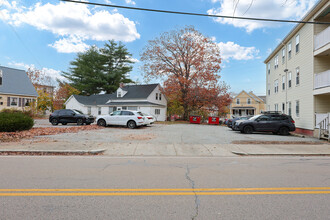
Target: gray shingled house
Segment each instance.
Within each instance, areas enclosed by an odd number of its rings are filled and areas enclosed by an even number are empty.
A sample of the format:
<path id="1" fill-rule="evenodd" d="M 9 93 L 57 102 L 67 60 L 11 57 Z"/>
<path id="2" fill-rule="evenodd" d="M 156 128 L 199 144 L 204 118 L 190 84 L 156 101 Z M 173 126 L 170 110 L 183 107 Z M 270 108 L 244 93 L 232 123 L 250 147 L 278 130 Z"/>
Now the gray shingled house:
<path id="1" fill-rule="evenodd" d="M 29 78 L 24 70 L 22 70 L 11 68 L 0 66 L 0 110 L 8 108 L 22 110 L 28 108 L 30 102 L 34 101 L 37 98 L 38 94 L 35 89 Z"/>
<path id="2" fill-rule="evenodd" d="M 100 115 L 109 114 L 114 111 L 119 110 L 136 110 L 152 115 L 159 121 L 166 121 L 167 101 L 165 96 L 162 92 L 159 84 L 146 84 L 144 85 L 123 85 L 117 89 L 117 91 L 111 94 L 105 94 L 86 96 L 77 95 L 73 95 L 67 100 L 65 104 L 67 109 L 76 109 L 81 111 L 86 114 L 89 114 L 95 116 Z"/>

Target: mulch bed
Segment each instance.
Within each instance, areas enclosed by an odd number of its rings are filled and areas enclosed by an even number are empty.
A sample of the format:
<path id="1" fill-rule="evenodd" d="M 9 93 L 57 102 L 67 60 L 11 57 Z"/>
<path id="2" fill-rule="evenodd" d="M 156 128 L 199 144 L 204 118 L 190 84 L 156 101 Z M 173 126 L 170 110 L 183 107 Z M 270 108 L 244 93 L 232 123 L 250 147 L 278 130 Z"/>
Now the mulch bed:
<path id="1" fill-rule="evenodd" d="M 16 142 L 22 140 L 20 139 L 28 138 L 32 138 L 36 136 L 51 135 L 59 134 L 64 133 L 76 133 L 80 131 L 94 130 L 98 129 L 102 129 L 102 127 L 95 125 L 88 125 L 84 126 L 80 126 L 63 128 L 53 127 L 47 127 L 33 128 L 29 130 L 25 131 L 15 132 L 0 132 L 0 143 L 3 142 Z"/>
<path id="2" fill-rule="evenodd" d="M 267 144 L 271 145 L 272 144 L 289 145 L 300 145 L 298 144 L 305 145 L 320 145 L 325 144 L 324 142 L 320 142 L 306 141 L 233 141 L 230 143 L 235 144 L 263 144 L 267 145 Z"/>

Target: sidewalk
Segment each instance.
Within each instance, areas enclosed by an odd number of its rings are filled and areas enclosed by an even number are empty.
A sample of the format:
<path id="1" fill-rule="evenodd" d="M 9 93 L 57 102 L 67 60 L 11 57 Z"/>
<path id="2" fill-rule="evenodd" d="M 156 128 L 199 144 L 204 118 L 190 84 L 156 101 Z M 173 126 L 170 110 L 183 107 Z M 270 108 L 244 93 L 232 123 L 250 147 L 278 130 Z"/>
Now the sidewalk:
<path id="1" fill-rule="evenodd" d="M 20 152 L 23 154 L 35 154 L 39 155 L 46 154 L 73 154 L 81 155 L 84 154 L 102 154 L 110 156 L 161 156 L 202 157 L 215 157 L 238 156 L 323 156 L 330 156 L 330 144 L 306 145 L 285 145 L 249 144 L 166 144 L 138 143 L 137 142 L 127 143 L 104 143 L 82 142 L 20 142 L 18 143 L 8 143 L 0 145 L 0 154 L 5 154 L 9 152 L 13 152 L 10 154 L 20 154 Z"/>

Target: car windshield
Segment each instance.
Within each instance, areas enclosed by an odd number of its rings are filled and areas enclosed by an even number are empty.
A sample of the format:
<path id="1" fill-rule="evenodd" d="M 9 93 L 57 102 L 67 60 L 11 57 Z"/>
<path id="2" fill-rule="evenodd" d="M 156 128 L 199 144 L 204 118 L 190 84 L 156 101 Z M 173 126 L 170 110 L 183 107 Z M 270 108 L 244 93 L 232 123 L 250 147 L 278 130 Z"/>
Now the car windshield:
<path id="1" fill-rule="evenodd" d="M 77 114 L 84 114 L 80 111 L 75 109 L 73 111 Z"/>
<path id="2" fill-rule="evenodd" d="M 248 119 L 249 120 L 253 121 L 262 115 L 256 115 Z"/>

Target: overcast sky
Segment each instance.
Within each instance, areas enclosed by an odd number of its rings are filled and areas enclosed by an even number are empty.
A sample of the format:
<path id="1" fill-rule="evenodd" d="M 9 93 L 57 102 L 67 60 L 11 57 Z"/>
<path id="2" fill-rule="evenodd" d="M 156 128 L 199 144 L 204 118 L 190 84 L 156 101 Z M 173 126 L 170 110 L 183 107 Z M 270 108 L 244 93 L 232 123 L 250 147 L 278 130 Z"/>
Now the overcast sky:
<path id="1" fill-rule="evenodd" d="M 192 25 L 203 34 L 211 38 L 219 45 L 222 56 L 222 62 L 221 79 L 231 86 L 231 92 L 237 93 L 242 90 L 253 91 L 258 95 L 265 95 L 265 66 L 263 62 L 268 55 L 294 26 L 293 24 L 226 19 L 168 14 L 90 6 L 82 4 L 67 3 L 54 0 L 49 1 L 19 0 L 15 1 L 5 0 L 0 0 L 0 65 L 23 69 L 30 67 L 44 70 L 49 76 L 61 78 L 60 71 L 67 71 L 70 65 L 70 61 L 74 60 L 78 52 L 82 52 L 92 45 L 103 46 L 106 41 L 112 39 L 123 42 L 132 54 L 135 61 L 134 68 L 131 74 L 131 79 L 143 82 L 143 74 L 140 69 L 140 55 L 148 40 L 152 40 L 163 32 L 188 25 Z M 318 0 L 186 0 L 95 0 L 90 2 L 158 9 L 202 13 L 278 19 L 300 19 Z"/>

